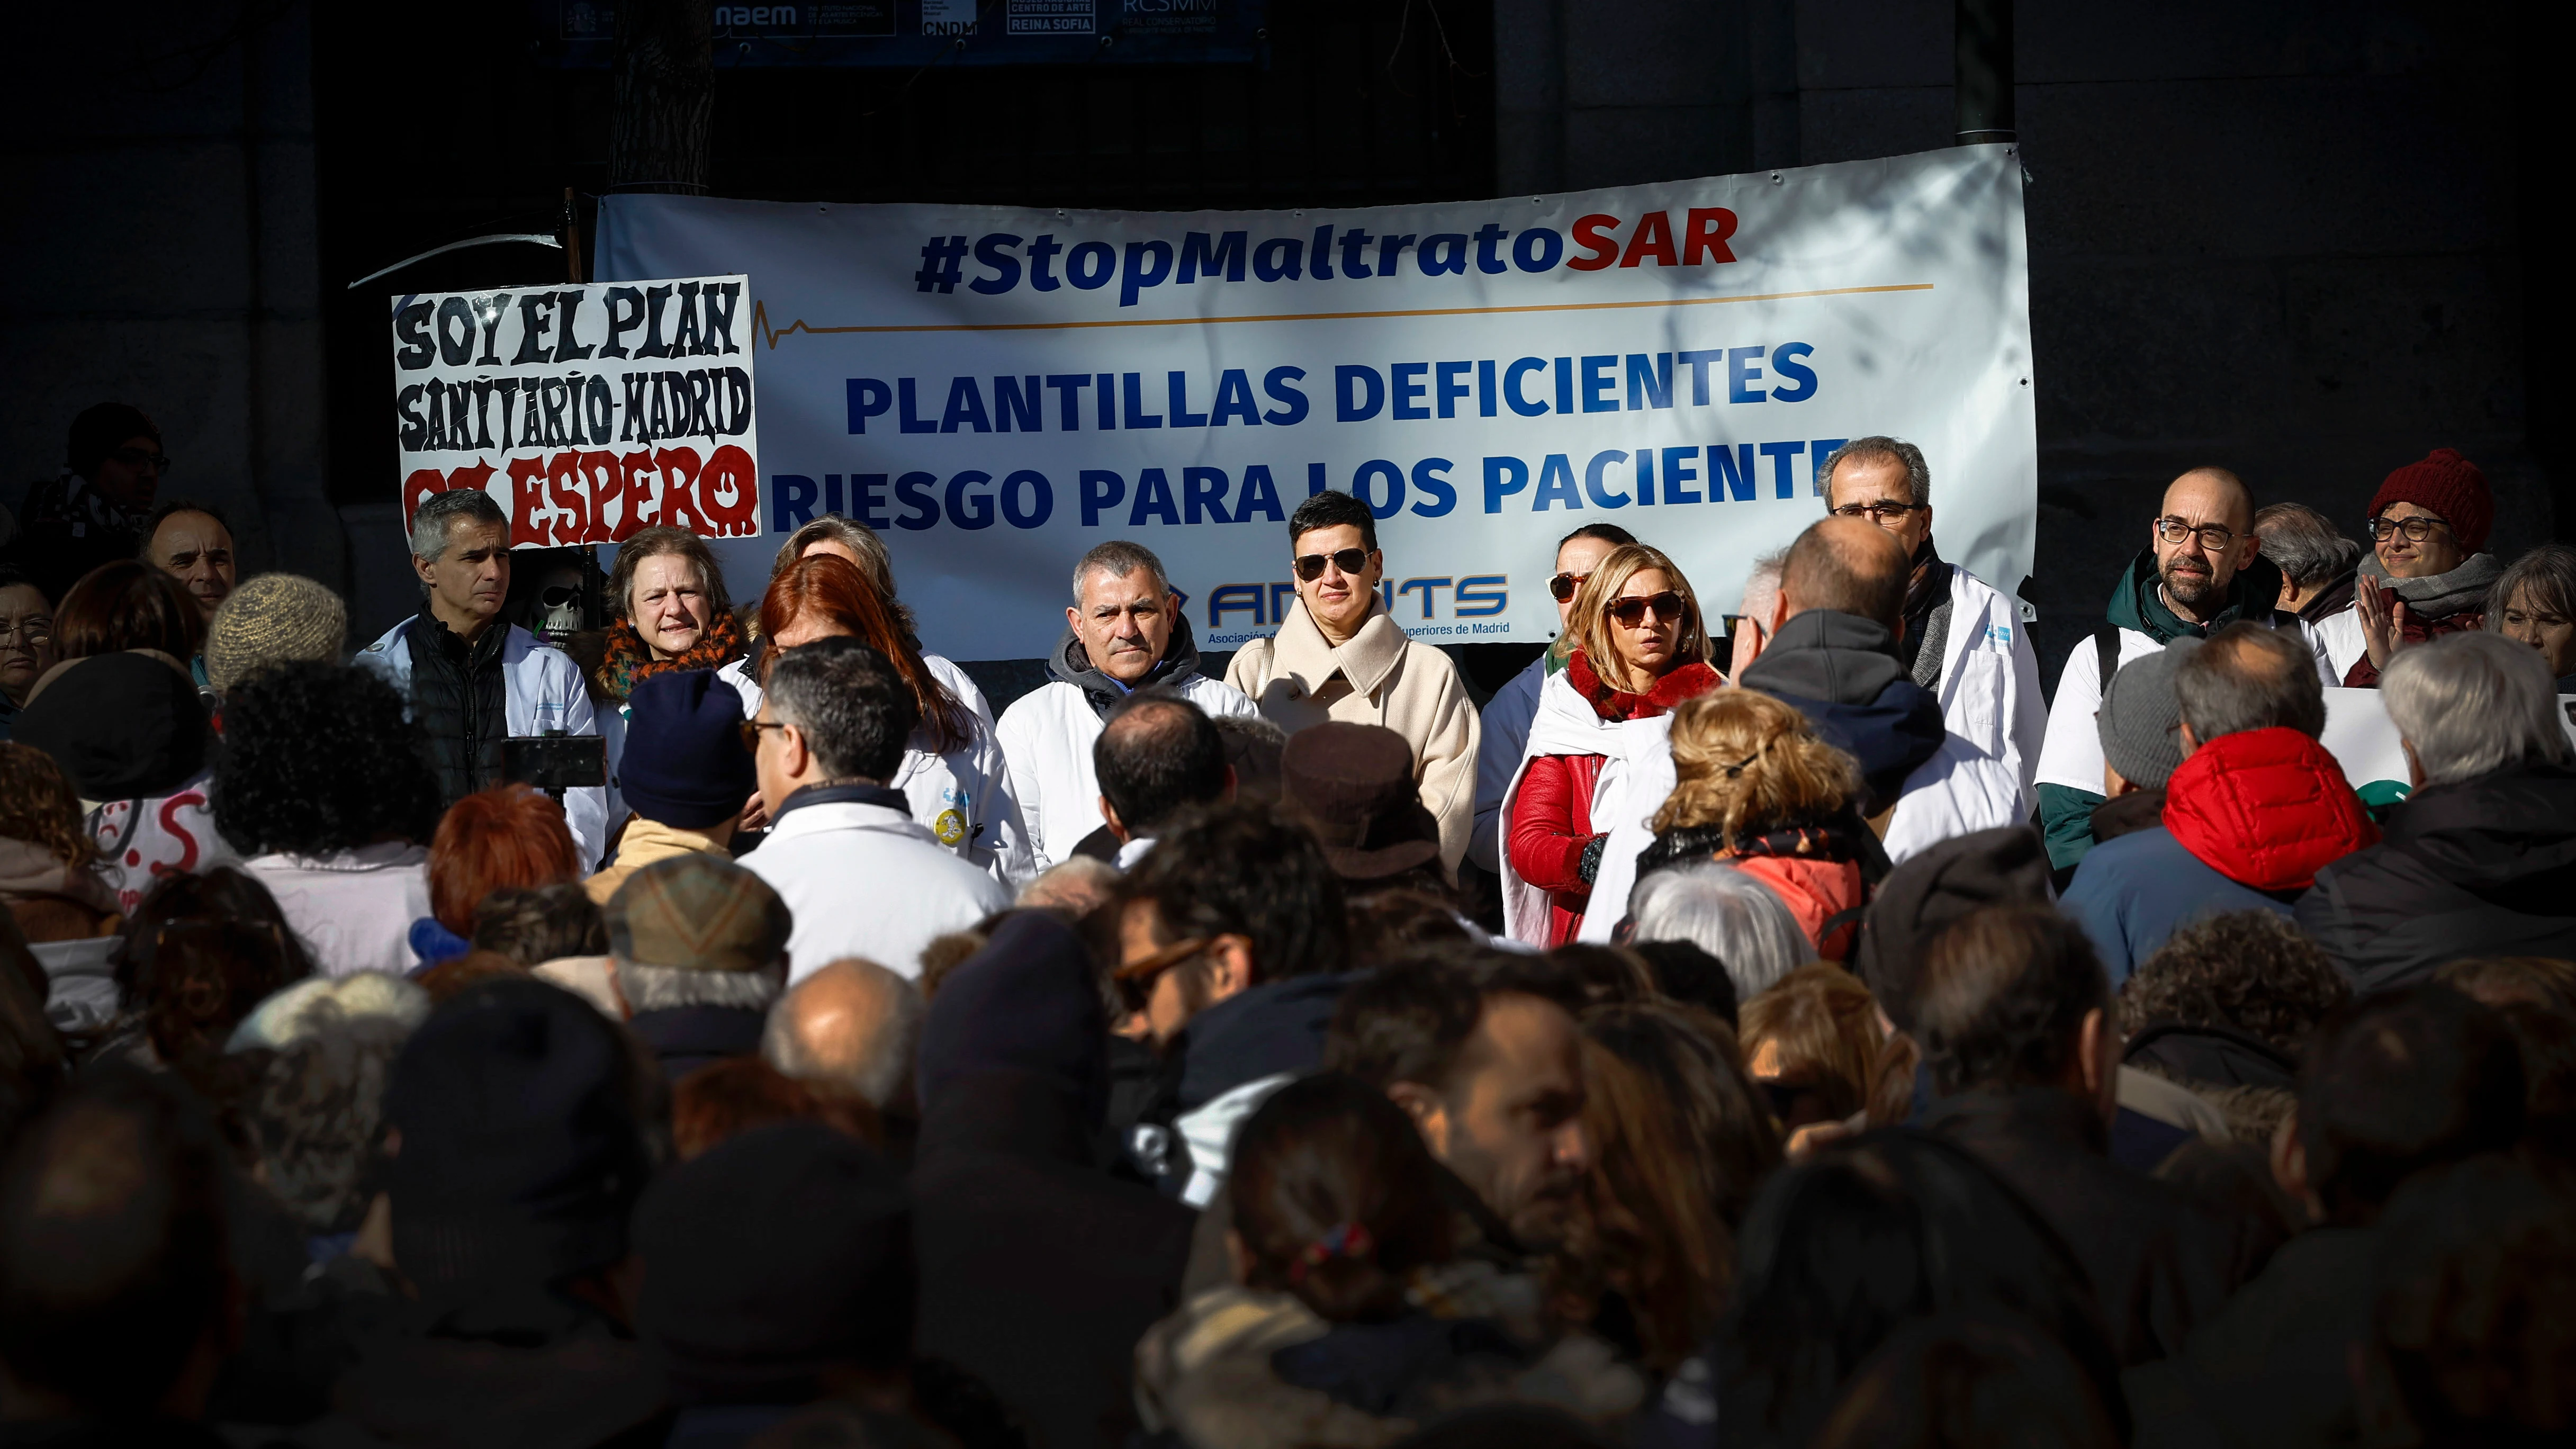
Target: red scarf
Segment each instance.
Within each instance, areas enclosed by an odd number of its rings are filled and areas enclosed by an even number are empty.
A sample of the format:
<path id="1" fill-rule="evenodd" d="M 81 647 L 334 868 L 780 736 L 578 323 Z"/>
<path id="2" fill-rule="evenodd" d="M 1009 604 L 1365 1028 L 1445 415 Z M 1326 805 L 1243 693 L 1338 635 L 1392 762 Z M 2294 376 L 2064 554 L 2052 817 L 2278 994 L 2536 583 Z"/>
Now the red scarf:
<path id="1" fill-rule="evenodd" d="M 1652 689 L 1643 694 L 1615 689 L 1599 677 L 1580 648 L 1571 656 L 1564 671 L 1569 683 L 1594 709 L 1601 718 L 1614 722 L 1656 716 L 1723 685 L 1725 680 L 1711 665 L 1699 661 L 1678 666 L 1657 680 Z"/>
<path id="2" fill-rule="evenodd" d="M 741 630 L 731 610 L 711 609 L 711 620 L 697 643 L 679 656 L 657 661 L 630 621 L 619 621 L 608 630 L 605 657 L 593 678 L 604 695 L 622 703 L 637 683 L 660 674 L 700 669 L 713 670 L 744 656 L 745 650 Z"/>

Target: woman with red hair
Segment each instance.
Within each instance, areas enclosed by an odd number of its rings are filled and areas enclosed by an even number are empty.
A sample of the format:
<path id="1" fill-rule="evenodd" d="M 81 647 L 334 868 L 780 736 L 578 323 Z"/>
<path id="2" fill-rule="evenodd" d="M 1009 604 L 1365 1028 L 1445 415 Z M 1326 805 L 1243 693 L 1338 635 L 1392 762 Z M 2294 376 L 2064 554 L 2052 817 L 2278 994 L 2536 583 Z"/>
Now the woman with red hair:
<path id="1" fill-rule="evenodd" d="M 493 891 L 507 887 L 533 887 L 579 880 L 581 873 L 578 853 L 560 804 L 526 785 L 512 783 L 466 795 L 449 808 L 436 826 L 428 858 L 431 916 L 416 919 L 410 931 L 410 947 L 424 968 L 467 954 L 471 947 L 477 909 Z"/>
<path id="2" fill-rule="evenodd" d="M 895 778 L 883 783 L 906 794 L 915 819 L 947 847 L 1012 886 L 1025 882 L 1035 874 L 1034 857 L 991 725 L 938 676 L 902 626 L 898 615 L 858 566 L 838 554 L 818 551 L 796 560 L 777 573 L 762 601 L 759 623 L 765 647 L 762 674 L 780 653 L 825 637 L 853 637 L 884 655 L 913 694 L 921 716 Z M 746 719 L 758 716 L 763 689 L 747 675 L 727 675 L 743 695 Z"/>
<path id="3" fill-rule="evenodd" d="M 839 514 L 824 514 L 797 529 L 780 547 L 774 559 L 771 577 L 773 581 L 802 559 L 819 553 L 842 557 L 857 566 L 884 604 L 905 641 L 918 652 L 919 644 L 914 616 L 900 600 L 888 550 L 875 529 Z M 931 674 L 990 727 L 997 716 L 973 679 L 953 662 L 935 653 L 920 654 Z M 751 656 L 727 666 L 720 673 L 739 688 L 745 677 L 759 679 L 765 639 L 755 639 Z"/>

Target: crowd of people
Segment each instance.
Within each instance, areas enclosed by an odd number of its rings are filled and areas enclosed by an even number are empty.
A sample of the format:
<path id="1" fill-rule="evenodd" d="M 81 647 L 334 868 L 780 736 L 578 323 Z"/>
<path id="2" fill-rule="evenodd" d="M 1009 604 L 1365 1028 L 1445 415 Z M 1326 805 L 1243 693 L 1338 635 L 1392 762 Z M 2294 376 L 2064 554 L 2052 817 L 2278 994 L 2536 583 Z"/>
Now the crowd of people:
<path id="1" fill-rule="evenodd" d="M 2182 474 L 2049 699 L 2018 601 L 1938 553 L 1927 458 L 1886 436 L 1846 442 L 1817 469 L 1824 516 L 1754 569 L 1737 613 L 1704 610 L 1682 549 L 1590 524 L 1556 546 L 1557 641 L 1492 697 L 1386 608 L 1375 516 L 1347 493 L 1312 494 L 1287 525 L 1296 601 L 1276 636 L 1204 661 L 1160 559 L 1126 540 L 1081 555 L 1046 683 L 995 710 L 964 669 L 923 649 L 882 539 L 836 515 L 787 536 L 753 605 L 691 533 L 640 530 L 601 575 L 580 560 L 514 569 L 509 518 L 479 489 L 432 495 L 408 524 L 421 610 L 366 644 L 329 588 L 285 572 L 239 578 L 221 513 L 157 495 L 169 459 L 142 413 L 108 404 L 75 423 L 65 477 L 36 491 L 0 573 L 0 1444 L 1069 1446 L 2526 1444 L 2576 1432 L 2576 739 L 2576 550 L 2546 544 L 2499 565 L 2484 478 L 2449 449 L 2394 471 L 2369 503 L 2370 549 L 2216 468 Z M 2355 783 L 2326 744 L 2329 689 L 2377 690 L 2410 778 Z M 596 739 L 597 776 L 531 774 L 531 742 Z"/>

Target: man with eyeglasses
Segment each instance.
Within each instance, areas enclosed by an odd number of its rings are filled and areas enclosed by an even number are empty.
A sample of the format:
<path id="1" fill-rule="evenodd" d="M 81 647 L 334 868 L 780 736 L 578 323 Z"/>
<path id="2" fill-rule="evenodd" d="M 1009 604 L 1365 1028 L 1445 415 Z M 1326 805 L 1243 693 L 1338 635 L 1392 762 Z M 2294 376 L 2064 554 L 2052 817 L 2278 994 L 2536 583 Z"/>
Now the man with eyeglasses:
<path id="1" fill-rule="evenodd" d="M 1947 731 L 1987 759 L 2001 763 L 2016 792 L 2009 802 L 1998 801 L 1995 823 L 2027 819 L 2033 807 L 2037 765 L 2048 722 L 2037 659 L 2015 599 L 1939 556 L 1934 541 L 1928 465 L 1919 447 L 1893 437 L 1875 436 L 1853 439 L 1832 452 L 1818 468 L 1827 509 L 1833 516 L 1868 519 L 1892 535 L 1907 553 L 1909 568 L 1897 655 L 1912 680 L 1939 698 Z"/>
<path id="2" fill-rule="evenodd" d="M 2148 544 L 2112 591 L 2105 624 L 2070 654 L 2052 704 L 2037 774 L 2039 807 L 2053 867 L 2069 873 L 2095 844 L 2092 816 L 2106 801 L 2105 765 L 2096 722 L 2104 680 L 2129 660 L 2161 650 L 2176 637 L 2206 637 L 2238 620 L 2299 631 L 2323 682 L 2333 683 L 2322 645 L 2296 616 L 2276 613 L 2282 583 L 2278 568 L 2261 556 L 2250 492 L 2236 474 L 2205 466 L 2182 473 L 2166 489 L 2158 516 L 2150 523 Z"/>
<path id="3" fill-rule="evenodd" d="M 1502 802 L 1520 766 L 1546 678 L 1563 670 L 1575 647 L 1570 618 L 1577 593 L 1594 568 L 1616 547 L 1637 542 L 1632 533 L 1614 524 L 1588 524 L 1566 535 L 1558 544 L 1549 589 L 1561 623 L 1556 640 L 1491 698 L 1481 713 L 1474 826 L 1467 858 L 1488 873 L 1500 874 L 1499 824 Z"/>
<path id="4" fill-rule="evenodd" d="M 1234 688 L 1199 673 L 1200 655 L 1161 561 L 1151 550 L 1130 541 L 1114 540 L 1095 546 L 1075 564 L 1066 631 L 1048 660 L 1050 680 L 1008 706 L 995 731 L 1040 871 L 1070 859 L 1085 840 L 1106 827 L 1094 752 L 1109 717 L 1138 690 L 1157 687 L 1176 693 L 1212 717 L 1250 715 L 1254 705 Z"/>
<path id="5" fill-rule="evenodd" d="M 1132 1024 L 1160 1055 L 1164 1069 L 1132 1119 L 1114 1123 L 1137 1167 L 1202 1208 L 1222 1181 L 1233 1131 L 1271 1091 L 1321 1064 L 1324 1036 L 1340 994 L 1350 981 L 1344 889 L 1323 844 L 1296 816 L 1275 806 L 1234 800 L 1174 820 L 1127 877 L 1116 907 L 1117 961 L 1112 980 L 1130 1011 Z"/>
<path id="6" fill-rule="evenodd" d="M 788 949 L 790 985 L 834 961 L 854 957 L 875 962 L 911 980 L 920 977 L 920 952 L 937 936 L 961 930 L 1011 904 L 1009 891 L 993 875 L 954 854 L 917 820 L 906 794 L 891 785 L 921 713 L 912 693 L 883 654 L 848 636 L 830 636 L 781 652 L 771 672 L 757 717 L 741 723 L 770 825 L 763 843 L 740 862 L 771 885 L 794 915 Z"/>
<path id="7" fill-rule="evenodd" d="M 1379 594 L 1385 567 L 1370 506 L 1349 493 L 1326 491 L 1306 498 L 1289 520 L 1297 601 L 1273 636 L 1248 642 L 1234 656 L 1224 681 L 1252 700 L 1263 715 L 1291 733 L 1329 719 L 1386 726 L 1404 737 L 1413 750 L 1419 799 L 1440 824 L 1442 865 L 1452 873 L 1466 853 L 1474 821 L 1480 723 L 1475 709 L 1447 654 L 1408 639 Z"/>
<path id="8" fill-rule="evenodd" d="M 157 426 L 136 408 L 122 403 L 100 403 L 77 415 L 68 433 L 65 473 L 30 489 L 22 513 L 22 531 L 10 551 L 47 597 L 58 599 L 82 576 L 100 564 L 137 556 L 144 540 L 144 520 L 152 511 L 162 477 L 170 467 Z"/>

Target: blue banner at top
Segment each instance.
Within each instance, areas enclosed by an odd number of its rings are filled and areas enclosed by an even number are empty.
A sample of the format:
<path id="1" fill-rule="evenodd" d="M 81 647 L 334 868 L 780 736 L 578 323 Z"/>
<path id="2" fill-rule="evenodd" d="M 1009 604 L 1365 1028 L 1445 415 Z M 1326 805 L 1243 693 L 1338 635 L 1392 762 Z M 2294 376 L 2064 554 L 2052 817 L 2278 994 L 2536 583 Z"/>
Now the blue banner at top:
<path id="1" fill-rule="evenodd" d="M 711 4 L 715 67 L 990 65 L 1141 63 L 1259 63 L 1264 59 L 1267 0 L 818 0 L 783 4 Z M 612 62 L 617 0 L 535 0 L 539 32 L 557 63 L 572 67 L 606 67 Z"/>

